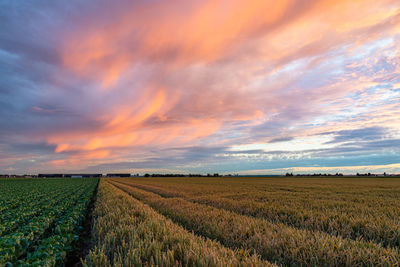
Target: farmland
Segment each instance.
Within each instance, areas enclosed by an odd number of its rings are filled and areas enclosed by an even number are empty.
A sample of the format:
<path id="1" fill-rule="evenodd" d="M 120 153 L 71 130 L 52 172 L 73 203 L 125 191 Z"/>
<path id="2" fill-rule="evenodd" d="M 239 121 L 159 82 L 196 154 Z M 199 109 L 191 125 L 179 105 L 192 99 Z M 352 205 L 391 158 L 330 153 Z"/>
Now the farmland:
<path id="1" fill-rule="evenodd" d="M 310 265 L 325 266 L 361 265 L 366 266 L 396 266 L 400 264 L 398 215 L 399 211 L 400 182 L 395 179 L 369 179 L 279 178 L 208 178 L 202 179 L 162 178 L 154 179 L 138 178 L 134 179 L 111 179 L 106 182 L 149 206 L 172 221 L 199 236 L 218 241 L 224 246 L 233 250 L 244 249 L 271 263 L 288 266 L 306 266 Z"/>
<path id="2" fill-rule="evenodd" d="M 398 218 L 400 211 L 400 180 L 395 178 L 282 178 L 225 177 L 221 178 L 102 178 L 99 182 L 92 213 L 90 243 L 86 254 L 82 256 L 80 264 L 84 266 L 400 266 L 400 225 Z M 89 203 L 97 184 L 97 179 L 13 179 L 1 181 L 0 267 L 8 262 L 14 265 L 59 266 L 67 262 L 79 236 Z"/>
<path id="3" fill-rule="evenodd" d="M 73 242 L 78 240 L 82 223 L 85 218 L 89 203 L 96 189 L 98 179 L 53 179 L 49 180 L 39 179 L 12 179 L 8 180 L 0 180 L 0 204 L 1 209 L 0 218 L 0 266 L 55 266 L 63 264 L 69 251 L 71 251 Z"/>

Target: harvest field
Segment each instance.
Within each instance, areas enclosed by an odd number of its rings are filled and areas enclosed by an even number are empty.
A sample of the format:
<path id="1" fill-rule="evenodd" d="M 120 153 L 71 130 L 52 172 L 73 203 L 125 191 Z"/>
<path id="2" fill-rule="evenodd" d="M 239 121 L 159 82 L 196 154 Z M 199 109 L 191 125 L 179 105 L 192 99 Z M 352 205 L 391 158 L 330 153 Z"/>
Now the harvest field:
<path id="1" fill-rule="evenodd" d="M 99 189 L 98 202 L 95 209 L 94 240 L 95 246 L 85 261 L 89 266 L 136 265 L 148 264 L 153 265 L 209 265 L 213 266 L 236 265 L 265 265 L 274 264 L 288 266 L 399 266 L 400 262 L 400 224 L 398 218 L 400 211 L 400 180 L 377 178 L 368 179 L 357 178 L 116 178 L 102 180 Z"/>
<path id="2" fill-rule="evenodd" d="M 152 178 L 102 178 L 99 183 L 92 213 L 91 240 L 87 255 L 80 260 L 82 266 L 400 266 L 400 260 L 400 178 L 254 178 L 250 177 L 196 178 Z M 61 266 L 66 263 L 80 232 L 80 226 L 87 215 L 87 208 L 97 184 L 97 179 L 15 179 L 1 181 L 1 226 L 0 267 L 8 261 L 16 266 L 33 264 L 51 266 Z"/>
<path id="3" fill-rule="evenodd" d="M 1 179 L 0 185 L 0 266 L 60 266 L 65 262 L 67 253 L 71 251 L 71 245 L 78 240 L 82 228 L 81 224 L 85 218 L 89 203 L 92 198 L 99 180 L 96 179 Z"/>

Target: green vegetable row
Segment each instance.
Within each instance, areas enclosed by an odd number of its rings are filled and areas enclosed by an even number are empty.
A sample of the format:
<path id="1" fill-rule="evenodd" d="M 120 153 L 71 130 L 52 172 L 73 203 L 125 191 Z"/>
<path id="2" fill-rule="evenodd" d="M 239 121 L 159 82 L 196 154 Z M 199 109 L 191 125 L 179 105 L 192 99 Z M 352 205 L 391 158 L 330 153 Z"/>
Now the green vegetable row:
<path id="1" fill-rule="evenodd" d="M 20 265 L 29 264 L 35 266 L 57 266 L 62 265 L 66 257 L 68 251 L 72 249 L 71 244 L 79 239 L 79 233 L 81 229 L 81 226 L 86 214 L 90 200 L 93 196 L 94 190 L 95 188 L 93 183 L 89 188 L 87 188 L 81 196 L 74 203 L 71 209 L 70 209 L 58 218 L 52 233 L 47 238 L 40 240 L 34 249 L 33 253 L 29 253 L 25 259 L 17 261 L 16 265 Z"/>
<path id="2" fill-rule="evenodd" d="M 16 261 L 20 257 L 26 254 L 30 246 L 41 238 L 50 227 L 54 224 L 58 217 L 72 207 L 85 189 L 85 187 L 80 187 L 76 193 L 64 199 L 64 201 L 55 206 L 49 205 L 45 211 L 43 212 L 41 216 L 32 218 L 29 222 L 16 232 L 11 233 L 0 238 L 0 264 L 10 261 Z"/>
<path id="3" fill-rule="evenodd" d="M 21 227 L 34 217 L 40 216 L 44 210 L 57 204 L 58 203 L 62 202 L 65 198 L 69 196 L 77 189 L 71 188 L 67 191 L 63 190 L 55 191 L 53 193 L 49 193 L 36 201 L 31 201 L 25 204 L 26 205 L 21 205 L 18 209 L 4 212 L 7 216 L 1 216 L 3 217 L 0 221 L 0 236 L 3 236 L 11 232 L 17 231 L 19 227 Z"/>
<path id="4" fill-rule="evenodd" d="M 28 204 L 36 202 L 47 195 L 53 193 L 53 191 L 57 191 L 58 187 L 55 183 L 60 179 L 56 179 L 52 181 L 46 181 L 46 183 L 41 182 L 36 179 L 29 180 L 13 179 L 8 180 L 0 179 L 0 221 L 9 214 L 17 211 L 16 209 L 24 206 Z"/>
<path id="5" fill-rule="evenodd" d="M 61 263 L 61 261 L 71 246 L 69 246 L 79 232 L 79 225 L 86 214 L 87 203 L 91 199 L 94 190 L 98 181 L 97 179 L 82 179 L 78 180 L 64 179 L 57 179 L 57 181 L 39 180 L 35 181 L 37 186 L 44 188 L 49 191 L 48 195 L 41 199 L 37 199 L 36 203 L 25 203 L 31 207 L 32 211 L 21 214 L 15 213 L 14 222 L 11 217 L 7 217 L 10 221 L 4 223 L 6 227 L 8 222 L 11 230 L 0 237 L 0 267 L 5 264 L 10 265 L 21 266 L 33 264 L 35 266 L 55 266 L 54 262 L 49 260 L 49 251 L 53 251 L 52 255 L 56 255 L 57 263 Z M 24 195 L 29 199 L 29 195 L 36 192 L 33 187 L 31 192 L 28 187 L 24 189 Z M 8 189 L 13 192 L 11 184 Z M 46 252 L 39 254 L 44 248 Z M 14 186 L 17 187 L 19 184 L 15 182 Z M 41 263 L 46 261 L 46 265 Z M 23 210 L 21 207 L 17 210 Z"/>

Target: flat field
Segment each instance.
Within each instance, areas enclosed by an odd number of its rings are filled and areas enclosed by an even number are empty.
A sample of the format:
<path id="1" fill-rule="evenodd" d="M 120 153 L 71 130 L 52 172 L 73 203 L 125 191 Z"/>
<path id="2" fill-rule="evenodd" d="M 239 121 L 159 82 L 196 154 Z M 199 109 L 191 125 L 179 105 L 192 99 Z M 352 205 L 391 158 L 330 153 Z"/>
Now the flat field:
<path id="1" fill-rule="evenodd" d="M 97 205 L 95 209 L 94 242 L 95 246 L 85 262 L 90 266 L 122 265 L 134 262 L 138 265 L 145 263 L 152 265 L 197 265 L 210 265 L 214 266 L 233 265 L 260 265 L 276 264 L 286 266 L 400 266 L 400 223 L 398 219 L 400 212 L 400 180 L 379 178 L 237 178 L 125 178 L 101 179 Z"/>
<path id="2" fill-rule="evenodd" d="M 88 245 L 88 253 L 82 257 L 80 265 L 87 266 L 400 266 L 400 178 L 327 178 L 323 177 L 303 178 L 254 178 L 250 177 L 214 178 L 152 178 L 102 178 L 99 183 L 93 209 L 90 213 L 91 230 Z M 70 255 L 79 238 L 82 222 L 87 214 L 88 202 L 96 191 L 97 179 L 16 179 L 10 180 L 0 180 L 0 219 L 0 267 L 7 262 L 16 266 L 59 266 L 68 265 Z"/>
<path id="3" fill-rule="evenodd" d="M 85 218 L 89 203 L 94 193 L 99 179 L 0 179 L 0 266 L 60 266 L 64 264 L 68 253 L 72 248 L 72 244 L 79 239 L 82 223 Z"/>

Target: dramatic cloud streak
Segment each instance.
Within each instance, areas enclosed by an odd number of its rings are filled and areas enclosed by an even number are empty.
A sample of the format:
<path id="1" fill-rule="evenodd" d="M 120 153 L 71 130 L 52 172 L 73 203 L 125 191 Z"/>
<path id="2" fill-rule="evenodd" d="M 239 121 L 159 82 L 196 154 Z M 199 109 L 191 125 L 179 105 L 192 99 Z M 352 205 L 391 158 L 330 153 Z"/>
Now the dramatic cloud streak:
<path id="1" fill-rule="evenodd" d="M 290 168 L 338 168 L 346 166 L 388 165 L 388 169 L 399 172 L 400 154 L 400 77 L 400 4 L 394 0 L 318 1 L 241 1 L 152 1 L 72 1 L 2 2 L 0 12 L 0 121 L 0 171 L 11 172 L 123 170 L 132 172 L 148 170 L 245 172 L 251 170 L 286 170 Z"/>

